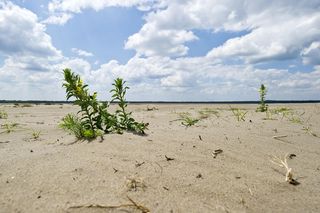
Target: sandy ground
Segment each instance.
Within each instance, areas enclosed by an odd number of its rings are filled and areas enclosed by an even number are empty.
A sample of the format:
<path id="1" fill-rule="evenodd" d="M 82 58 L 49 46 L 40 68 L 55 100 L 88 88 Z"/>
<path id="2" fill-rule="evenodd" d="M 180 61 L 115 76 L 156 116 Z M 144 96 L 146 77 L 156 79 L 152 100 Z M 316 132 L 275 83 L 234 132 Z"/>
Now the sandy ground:
<path id="1" fill-rule="evenodd" d="M 103 142 L 98 139 L 90 142 L 84 141 L 76 141 L 73 136 L 58 128 L 58 124 L 67 113 L 77 112 L 78 107 L 70 105 L 36 105 L 28 106 L 0 105 L 0 109 L 8 113 L 8 119 L 0 119 L 1 126 L 0 143 L 0 212 L 93 212 L 147 212 L 186 212 L 320 212 L 320 137 L 320 104 L 308 104 L 270 105 L 271 109 L 286 107 L 292 109 L 291 115 L 274 114 L 266 120 L 266 113 L 255 113 L 256 105 L 231 105 L 247 112 L 243 121 L 238 121 L 230 109 L 230 105 L 129 105 L 130 109 L 137 120 L 151 123 L 146 136 L 140 136 L 129 133 L 105 135 Z M 292 159 L 288 159 L 288 165 L 292 168 L 293 176 L 300 184 L 294 185 L 285 182 L 285 169 L 271 162 L 272 156 L 283 157 L 287 154 L 291 154 Z M 187 128 L 178 120 L 184 112 L 195 118 L 202 118 L 195 125 Z M 8 134 L 3 124 L 14 123 L 20 124 Z M 32 134 L 41 131 L 39 138 L 35 139 Z M 213 154 L 220 149 L 222 153 Z M 284 136 L 277 139 L 273 136 Z"/>

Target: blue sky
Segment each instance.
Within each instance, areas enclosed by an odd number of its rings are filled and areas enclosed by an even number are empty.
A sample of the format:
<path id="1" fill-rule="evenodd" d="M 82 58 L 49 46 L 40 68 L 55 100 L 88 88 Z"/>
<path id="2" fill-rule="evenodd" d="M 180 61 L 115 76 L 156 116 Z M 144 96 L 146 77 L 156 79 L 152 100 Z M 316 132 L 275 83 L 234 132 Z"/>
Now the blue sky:
<path id="1" fill-rule="evenodd" d="M 232 0 L 228 1 L 216 0 L 126 0 L 120 1 L 104 0 L 76 1 L 68 0 L 36 1 L 18 0 L 12 1 L 0 0 L 0 90 L 0 99 L 43 100 L 65 100 L 64 91 L 61 87 L 62 79 L 61 70 L 67 66 L 80 74 L 90 86 L 92 91 L 97 91 L 101 100 L 110 98 L 108 92 L 115 77 L 122 77 L 127 81 L 131 88 L 128 94 L 128 100 L 155 101 L 209 101 L 258 100 L 257 90 L 262 82 L 268 87 L 267 99 L 292 99 L 297 100 L 320 99 L 320 2 L 316 0 L 294 2 L 287 0 L 257 1 Z"/>

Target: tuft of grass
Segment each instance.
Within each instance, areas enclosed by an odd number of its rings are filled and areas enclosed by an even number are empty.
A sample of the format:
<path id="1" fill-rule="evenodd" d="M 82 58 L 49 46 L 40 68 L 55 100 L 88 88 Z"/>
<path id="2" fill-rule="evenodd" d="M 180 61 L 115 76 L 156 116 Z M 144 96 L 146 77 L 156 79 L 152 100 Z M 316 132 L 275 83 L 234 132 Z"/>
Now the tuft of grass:
<path id="1" fill-rule="evenodd" d="M 191 117 L 190 113 L 182 112 L 183 113 L 179 113 L 179 115 L 180 119 L 177 120 L 182 120 L 181 124 L 186 127 L 189 127 L 194 125 L 198 122 L 199 122 L 200 119 L 198 119 Z"/>
<path id="2" fill-rule="evenodd" d="M 210 117 L 211 115 L 215 115 L 218 119 L 219 115 L 219 111 L 215 110 L 216 109 L 205 108 L 199 111 L 198 112 L 200 116 L 201 119 L 205 119 Z"/>
<path id="3" fill-rule="evenodd" d="M 62 121 L 59 125 L 59 127 L 67 131 L 76 136 L 77 139 L 85 139 L 89 140 L 95 138 L 97 133 L 92 132 L 90 129 L 86 129 L 83 125 L 80 119 L 76 115 L 72 114 L 67 114 L 62 120 Z"/>
<path id="4" fill-rule="evenodd" d="M 1 127 L 1 128 L 5 130 L 6 131 L 0 133 L 10 133 L 15 131 L 19 124 L 17 123 L 4 123 L 6 124 L 2 124 Z"/>
<path id="5" fill-rule="evenodd" d="M 32 135 L 32 139 L 37 140 L 39 139 L 41 132 L 42 131 L 32 130 L 31 137 Z"/>
<path id="6" fill-rule="evenodd" d="M 0 119 L 7 119 L 8 118 L 8 114 L 3 110 L 0 110 Z"/>
<path id="7" fill-rule="evenodd" d="M 234 116 L 236 117 L 237 121 L 245 121 L 245 117 L 248 112 L 249 111 L 245 111 L 238 108 L 231 108 L 231 110 Z"/>

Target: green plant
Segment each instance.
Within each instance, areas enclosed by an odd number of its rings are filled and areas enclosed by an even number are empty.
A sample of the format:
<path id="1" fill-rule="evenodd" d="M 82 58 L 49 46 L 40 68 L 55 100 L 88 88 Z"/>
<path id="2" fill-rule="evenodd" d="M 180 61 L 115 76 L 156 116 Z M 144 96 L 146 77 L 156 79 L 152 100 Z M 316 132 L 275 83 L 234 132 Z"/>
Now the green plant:
<path id="1" fill-rule="evenodd" d="M 267 106 L 265 102 L 265 98 L 267 91 L 267 89 L 265 85 L 263 84 L 261 84 L 259 91 L 260 97 L 260 101 L 259 105 L 260 104 L 257 109 L 256 111 L 259 112 L 264 112 L 268 110 L 268 104 Z"/>
<path id="2" fill-rule="evenodd" d="M 105 119 L 101 117 L 109 115 L 106 111 L 107 106 L 104 104 L 100 104 L 97 100 L 97 93 L 90 94 L 88 89 L 88 85 L 84 84 L 79 75 L 74 74 L 70 69 L 63 69 L 65 82 L 62 86 L 66 88 L 67 98 L 68 101 L 71 97 L 75 98 L 74 104 L 78 105 L 82 109 L 77 113 L 81 115 L 79 119 L 82 127 L 81 136 L 86 139 L 91 139 L 95 138 L 100 135 L 101 135 L 99 129 L 103 130 L 103 123 Z M 71 121 L 70 119 L 75 118 L 69 116 L 67 121 Z M 77 119 L 73 120 L 77 122 Z"/>
<path id="3" fill-rule="evenodd" d="M 190 113 L 188 113 L 182 112 L 184 113 L 179 113 L 179 116 L 181 118 L 177 120 L 182 120 L 181 124 L 185 126 L 185 127 L 189 127 L 195 125 L 198 121 L 199 123 L 199 119 L 193 118 L 191 117 Z"/>
<path id="4" fill-rule="evenodd" d="M 135 132 L 141 134 L 145 134 L 144 130 L 147 128 L 147 124 L 143 123 L 136 122 L 131 116 L 132 112 L 127 112 L 126 107 L 127 109 L 127 103 L 125 99 L 125 95 L 129 87 L 125 86 L 126 81 L 123 81 L 123 79 L 119 78 L 115 79 L 113 84 L 111 84 L 115 87 L 109 92 L 113 93 L 111 102 L 117 102 L 120 109 L 116 110 L 116 112 L 115 112 L 119 126 L 121 129 Z"/>
<path id="5" fill-rule="evenodd" d="M 59 127 L 75 135 L 77 139 L 79 139 L 86 138 L 85 129 L 81 122 L 81 121 L 76 115 L 72 114 L 67 114 L 62 120 L 62 121 L 59 125 Z M 89 139 L 91 138 L 90 136 Z"/>
<path id="6" fill-rule="evenodd" d="M 41 131 L 32 130 L 32 139 L 36 140 L 39 139 L 41 132 Z"/>
<path id="7" fill-rule="evenodd" d="M 6 130 L 5 131 L 0 133 L 10 133 L 14 131 L 15 131 L 18 126 L 18 123 L 6 123 L 1 125 L 2 129 Z"/>
<path id="8" fill-rule="evenodd" d="M 108 112 L 109 103 L 105 103 L 97 101 L 97 93 L 95 92 L 91 95 L 88 89 L 88 85 L 84 84 L 79 75 L 74 74 L 70 69 L 63 69 L 65 82 L 63 83 L 63 87 L 65 87 L 68 101 L 71 97 L 75 99 L 74 104 L 78 105 L 81 109 L 78 113 L 79 117 L 68 115 L 63 120 L 61 127 L 75 134 L 78 139 L 83 138 L 88 139 L 92 139 L 102 135 L 103 132 L 106 133 L 114 132 L 121 133 L 125 130 L 132 131 L 141 134 L 145 134 L 144 130 L 147 128 L 147 124 L 136 122 L 131 116 L 131 112 L 126 111 L 127 104 L 125 100 L 125 95 L 128 87 L 124 86 L 125 82 L 121 78 L 116 79 L 113 85 L 115 87 L 110 91 L 113 92 L 112 101 L 118 101 L 119 109 L 113 114 Z"/>
<path id="9" fill-rule="evenodd" d="M 245 121 L 245 117 L 248 111 L 244 111 L 238 108 L 231 108 L 231 110 L 234 116 L 236 117 L 237 121 Z"/>
<path id="10" fill-rule="evenodd" d="M 8 114 L 3 110 L 0 110 L 0 119 L 7 119 L 8 118 Z"/>

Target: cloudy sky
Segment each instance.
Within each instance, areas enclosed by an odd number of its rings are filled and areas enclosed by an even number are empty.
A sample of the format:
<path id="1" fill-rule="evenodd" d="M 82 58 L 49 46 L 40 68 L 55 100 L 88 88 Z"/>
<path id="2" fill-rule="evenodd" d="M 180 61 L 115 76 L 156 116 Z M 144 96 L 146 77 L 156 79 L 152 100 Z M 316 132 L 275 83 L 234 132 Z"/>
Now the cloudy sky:
<path id="1" fill-rule="evenodd" d="M 11 0 L 0 0 L 0 99 L 41 100 L 65 100 L 65 94 L 62 86 L 62 69 L 68 67 L 83 77 L 92 92 L 97 91 L 101 100 L 109 99 L 112 81 L 117 77 L 123 77 L 130 87 L 127 99 L 139 101 L 212 101 L 235 100 L 258 100 L 259 96 L 257 90 L 262 82 L 268 87 L 267 99 L 295 100 L 320 99 L 320 0 L 130 0 Z"/>

